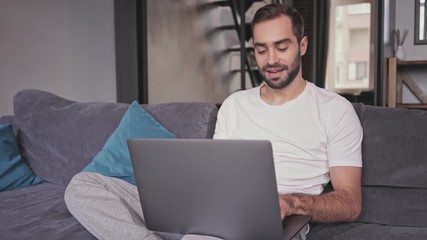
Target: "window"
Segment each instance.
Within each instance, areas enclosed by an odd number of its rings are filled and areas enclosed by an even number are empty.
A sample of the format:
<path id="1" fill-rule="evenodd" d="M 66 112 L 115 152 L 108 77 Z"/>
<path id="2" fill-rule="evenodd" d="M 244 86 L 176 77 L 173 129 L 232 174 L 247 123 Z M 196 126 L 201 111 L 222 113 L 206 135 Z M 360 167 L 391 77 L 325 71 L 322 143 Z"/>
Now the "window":
<path id="1" fill-rule="evenodd" d="M 352 81 L 355 80 L 362 80 L 366 79 L 367 75 L 367 63 L 365 62 L 350 62 L 348 65 L 348 80 Z"/>
<path id="2" fill-rule="evenodd" d="M 420 4 L 419 21 L 419 39 L 423 40 L 424 38 L 425 40 L 425 25 L 424 27 L 425 19 L 425 15 L 424 17 L 425 11 L 425 0 L 420 0 Z"/>
<path id="3" fill-rule="evenodd" d="M 369 31 L 370 29 L 369 25 L 368 27 L 357 29 L 349 29 L 349 47 L 352 48 L 363 48 L 368 49 L 369 47 L 369 41 L 366 41 L 369 39 L 370 33 Z"/>
<path id="4" fill-rule="evenodd" d="M 357 94 L 363 91 L 368 91 L 374 89 L 374 53 L 373 49 L 375 38 L 375 30 L 372 23 L 374 18 L 373 14 L 374 0 L 349 0 L 345 1 L 339 0 L 330 0 L 330 21 L 328 50 L 325 88 L 338 93 L 346 93 Z"/>
<path id="5" fill-rule="evenodd" d="M 359 80 L 365 80 L 363 79 L 367 78 L 367 63 L 365 62 L 359 62 L 357 63 L 356 64 L 356 79 Z"/>
<path id="6" fill-rule="evenodd" d="M 371 9 L 370 3 L 361 3 L 359 4 L 355 4 L 349 5 L 347 9 L 349 14 L 369 14 L 370 12 L 370 7 Z"/>
<path id="7" fill-rule="evenodd" d="M 356 64 L 354 63 L 349 63 L 348 66 L 348 80 L 355 80 L 356 78 Z"/>

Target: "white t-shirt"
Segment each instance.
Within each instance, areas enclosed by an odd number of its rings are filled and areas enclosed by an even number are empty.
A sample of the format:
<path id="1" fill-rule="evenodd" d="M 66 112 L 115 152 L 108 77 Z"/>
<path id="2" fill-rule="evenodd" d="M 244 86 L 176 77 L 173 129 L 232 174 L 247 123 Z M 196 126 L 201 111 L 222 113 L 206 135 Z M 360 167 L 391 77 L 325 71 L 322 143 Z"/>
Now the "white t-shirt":
<path id="1" fill-rule="evenodd" d="M 361 146 L 363 131 L 358 117 L 352 105 L 344 98 L 337 94 L 318 87 L 308 81 L 304 91 L 294 99 L 282 105 L 269 105 L 260 98 L 260 87 L 234 93 L 223 102 L 218 114 L 214 138 L 219 139 L 269 139 L 272 143 L 278 189 L 280 194 L 292 193 L 321 194 L 323 187 L 330 181 L 329 168 L 336 166 L 351 166 L 362 167 Z"/>

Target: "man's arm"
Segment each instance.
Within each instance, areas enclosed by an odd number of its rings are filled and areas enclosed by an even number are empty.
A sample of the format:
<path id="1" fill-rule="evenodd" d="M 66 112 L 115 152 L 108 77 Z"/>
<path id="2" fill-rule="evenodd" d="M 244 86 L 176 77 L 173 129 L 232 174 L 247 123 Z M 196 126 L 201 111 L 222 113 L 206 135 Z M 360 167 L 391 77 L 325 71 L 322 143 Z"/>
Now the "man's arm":
<path id="1" fill-rule="evenodd" d="M 291 194 L 281 195 L 280 198 L 281 211 L 282 217 L 295 214 L 304 215 L 308 215 L 312 217 L 312 221 L 317 222 L 329 223 L 331 222 L 354 221 L 359 215 L 361 211 L 361 167 L 341 167 L 330 167 L 330 173 L 331 181 L 334 191 L 317 196 L 302 194 Z"/>

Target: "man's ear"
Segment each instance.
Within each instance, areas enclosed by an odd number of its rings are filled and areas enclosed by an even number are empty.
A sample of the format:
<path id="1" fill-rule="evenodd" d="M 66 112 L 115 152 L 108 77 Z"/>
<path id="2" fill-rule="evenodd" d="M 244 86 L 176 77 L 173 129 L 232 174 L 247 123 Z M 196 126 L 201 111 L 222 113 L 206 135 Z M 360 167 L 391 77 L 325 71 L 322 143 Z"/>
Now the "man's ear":
<path id="1" fill-rule="evenodd" d="M 305 55 L 305 54 L 307 50 L 308 43 L 308 39 L 307 36 L 304 36 L 301 41 L 300 44 L 300 52 L 301 56 Z"/>

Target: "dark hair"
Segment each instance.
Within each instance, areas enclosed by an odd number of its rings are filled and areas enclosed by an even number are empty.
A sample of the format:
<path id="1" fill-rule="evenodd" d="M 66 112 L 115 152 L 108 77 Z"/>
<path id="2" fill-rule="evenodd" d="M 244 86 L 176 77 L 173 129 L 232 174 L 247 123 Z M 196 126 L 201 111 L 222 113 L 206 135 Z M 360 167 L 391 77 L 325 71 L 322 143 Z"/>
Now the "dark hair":
<path id="1" fill-rule="evenodd" d="M 300 43 L 304 35 L 304 19 L 296 9 L 286 4 L 268 4 L 257 10 L 255 14 L 251 24 L 252 32 L 253 34 L 254 27 L 256 24 L 265 21 L 274 19 L 281 16 L 287 16 L 291 18 L 293 28 L 293 32 L 297 39 L 298 43 Z"/>

